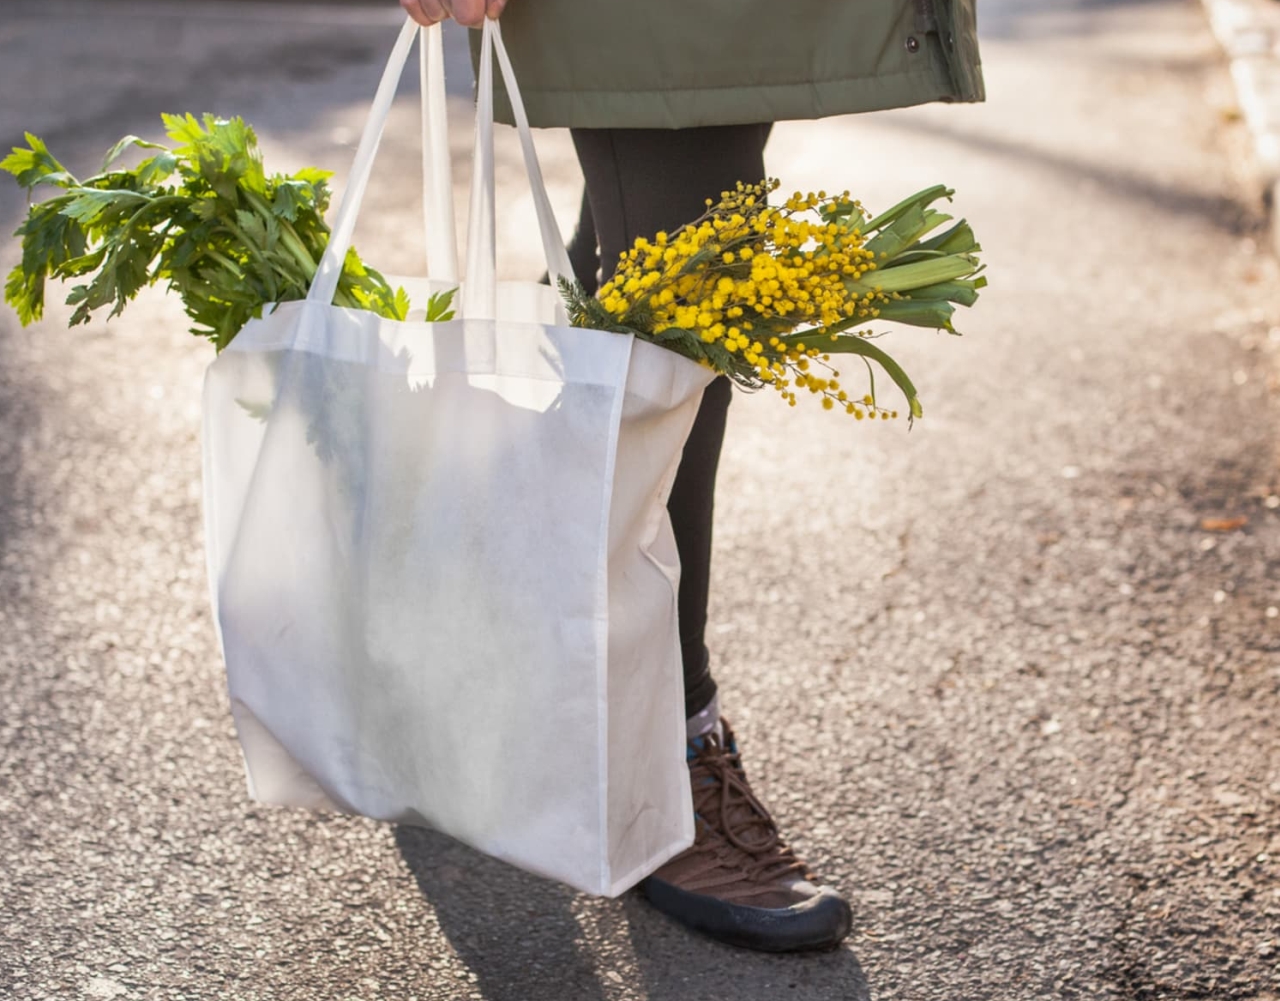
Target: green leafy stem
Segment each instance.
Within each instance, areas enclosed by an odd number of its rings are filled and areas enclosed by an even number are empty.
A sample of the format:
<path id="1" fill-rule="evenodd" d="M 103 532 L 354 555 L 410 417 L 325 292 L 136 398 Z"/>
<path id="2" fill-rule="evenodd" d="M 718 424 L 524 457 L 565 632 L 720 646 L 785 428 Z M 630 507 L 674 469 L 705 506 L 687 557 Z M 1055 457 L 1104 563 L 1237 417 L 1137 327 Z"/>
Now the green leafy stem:
<path id="1" fill-rule="evenodd" d="M 32 205 L 15 234 L 22 242 L 22 259 L 5 280 L 5 297 L 24 326 L 42 318 L 48 280 L 76 281 L 66 301 L 75 307 L 70 324 L 86 323 L 98 309 L 110 307 L 110 316 L 118 316 L 143 288 L 163 282 L 180 296 L 195 335 L 206 337 L 221 351 L 248 321 L 261 315 L 266 304 L 305 299 L 331 234 L 323 216 L 329 203 L 328 172 L 308 167 L 292 175 L 266 174 L 254 131 L 242 119 L 187 115 L 162 116 L 172 148 L 127 135 L 110 150 L 99 173 L 80 181 L 51 155 L 40 138 L 27 133 L 27 146 L 15 148 L 0 164 L 29 193 L 43 185 L 62 189 L 59 194 Z M 394 289 L 352 249 L 346 256 L 334 301 L 340 307 L 369 310 L 386 318 L 404 320 L 410 305 L 404 289 Z M 433 296 L 426 313 L 429 321 L 451 320 L 452 292 Z M 152 153 L 130 170 L 114 166 L 132 148 Z"/>

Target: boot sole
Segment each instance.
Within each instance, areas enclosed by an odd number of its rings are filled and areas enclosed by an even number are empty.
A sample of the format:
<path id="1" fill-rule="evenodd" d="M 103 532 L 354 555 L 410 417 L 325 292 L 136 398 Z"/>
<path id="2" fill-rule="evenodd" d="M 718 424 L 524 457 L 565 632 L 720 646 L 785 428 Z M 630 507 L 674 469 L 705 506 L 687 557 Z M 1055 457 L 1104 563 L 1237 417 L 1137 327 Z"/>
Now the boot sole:
<path id="1" fill-rule="evenodd" d="M 837 947 L 851 931 L 852 915 L 849 904 L 830 888 L 823 888 L 812 898 L 787 908 L 762 908 L 730 903 L 713 897 L 692 893 L 651 876 L 640 884 L 641 891 L 655 908 L 690 928 L 724 943 L 752 950 L 777 953 L 828 950 Z"/>

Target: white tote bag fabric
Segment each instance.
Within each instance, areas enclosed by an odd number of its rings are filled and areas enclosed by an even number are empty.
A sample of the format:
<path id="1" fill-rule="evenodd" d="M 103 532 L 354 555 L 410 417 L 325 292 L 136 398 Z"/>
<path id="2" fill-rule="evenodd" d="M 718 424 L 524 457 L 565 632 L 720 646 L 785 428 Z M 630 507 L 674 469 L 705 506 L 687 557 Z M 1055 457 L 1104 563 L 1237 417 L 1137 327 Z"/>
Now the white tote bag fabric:
<path id="1" fill-rule="evenodd" d="M 615 896 L 693 842 L 676 609 L 678 561 L 665 505 L 684 443 L 711 372 L 669 351 L 617 334 L 570 328 L 553 287 L 495 281 L 492 56 L 496 52 L 510 95 L 521 106 L 496 22 L 486 22 L 479 85 L 468 265 L 458 319 L 446 323 L 398 322 L 330 305 L 383 127 L 417 29 L 407 22 L 386 70 L 312 294 L 248 324 L 207 370 L 204 392 L 204 499 L 209 572 L 231 703 L 253 797 L 261 802 L 349 812 L 385 821 L 430 825 L 500 859 L 591 893 Z M 439 28 L 422 32 L 429 280 L 406 283 L 419 306 L 428 291 L 457 284 Z M 572 274 L 537 166 L 531 135 L 521 113 L 520 132 L 550 274 Z"/>

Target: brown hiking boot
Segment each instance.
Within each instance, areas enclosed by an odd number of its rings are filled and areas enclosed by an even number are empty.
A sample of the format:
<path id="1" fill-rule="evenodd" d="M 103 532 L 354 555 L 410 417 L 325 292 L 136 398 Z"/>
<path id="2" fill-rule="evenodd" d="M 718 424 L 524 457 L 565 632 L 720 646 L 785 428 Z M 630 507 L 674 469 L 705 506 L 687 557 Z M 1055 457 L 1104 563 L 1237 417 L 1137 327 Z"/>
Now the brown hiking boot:
<path id="1" fill-rule="evenodd" d="M 780 952 L 833 948 L 849 934 L 852 918 L 850 907 L 833 889 L 817 886 L 818 880 L 781 840 L 774 820 L 749 788 L 731 730 L 721 719 L 722 737 L 714 732 L 689 743 L 689 759 L 696 827 L 696 843 L 641 883 L 641 889 L 655 907 L 689 927 L 730 944 L 763 951 Z"/>

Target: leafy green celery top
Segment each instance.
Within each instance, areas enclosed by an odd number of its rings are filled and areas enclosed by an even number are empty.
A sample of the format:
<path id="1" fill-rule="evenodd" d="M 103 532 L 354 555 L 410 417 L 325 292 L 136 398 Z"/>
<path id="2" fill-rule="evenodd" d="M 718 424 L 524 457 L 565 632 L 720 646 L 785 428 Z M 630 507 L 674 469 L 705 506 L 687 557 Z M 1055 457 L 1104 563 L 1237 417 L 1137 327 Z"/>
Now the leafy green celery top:
<path id="1" fill-rule="evenodd" d="M 173 149 L 129 135 L 109 151 L 101 172 L 81 182 L 61 165 L 38 137 L 27 134 L 27 148 L 16 148 L 0 164 L 28 192 L 44 184 L 62 192 L 33 206 L 15 235 L 22 239 L 22 259 L 6 279 L 5 296 L 24 326 L 42 317 L 47 280 L 85 280 L 74 286 L 66 302 L 76 307 L 70 323 L 87 323 L 95 311 L 111 305 L 110 316 L 119 315 L 142 288 L 162 282 L 179 294 L 195 334 L 209 338 L 220 351 L 267 304 L 305 298 L 330 234 L 323 217 L 329 202 L 328 173 L 311 167 L 289 176 L 266 174 L 253 129 L 240 119 L 167 115 L 163 118 Z M 394 289 L 352 249 L 345 260 L 334 305 L 367 310 L 390 319 L 405 320 L 410 305 L 403 289 Z M 452 292 L 434 296 L 428 306 L 428 321 L 451 320 Z M 112 167 L 131 148 L 154 152 L 131 170 Z"/>

